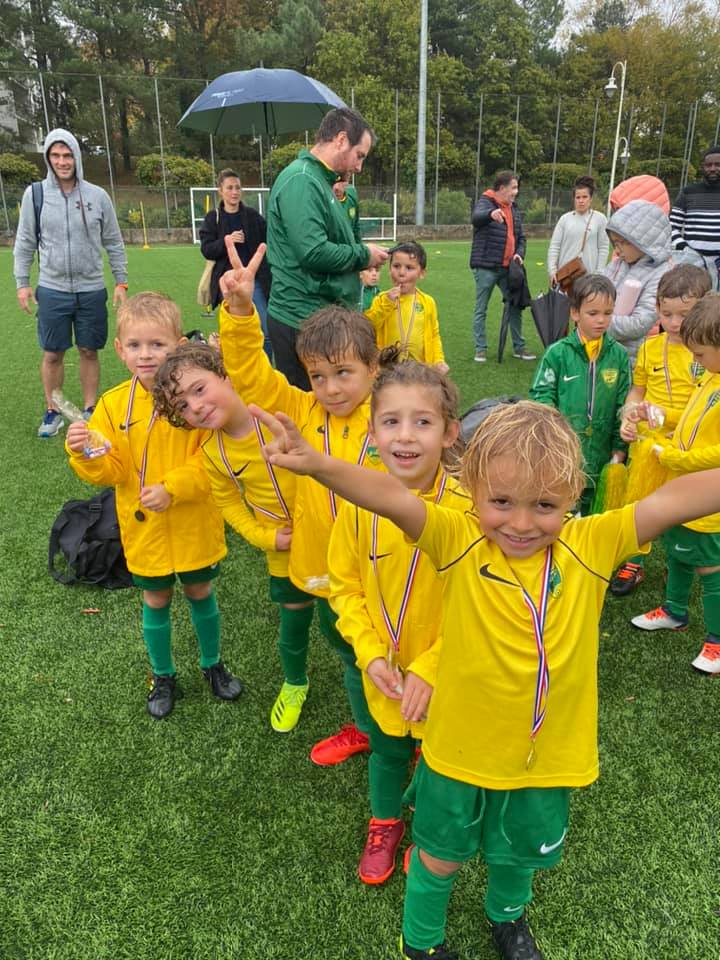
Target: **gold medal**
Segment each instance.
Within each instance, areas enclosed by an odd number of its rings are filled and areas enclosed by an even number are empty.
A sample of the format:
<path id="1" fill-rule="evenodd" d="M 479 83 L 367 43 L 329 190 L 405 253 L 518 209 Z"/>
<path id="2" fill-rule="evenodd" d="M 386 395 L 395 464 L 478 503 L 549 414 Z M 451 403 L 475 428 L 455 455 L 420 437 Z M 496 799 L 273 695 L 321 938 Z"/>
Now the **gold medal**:
<path id="1" fill-rule="evenodd" d="M 589 424 L 585 429 L 585 435 L 588 437 L 592 436 L 593 430 L 592 424 Z"/>
<path id="2" fill-rule="evenodd" d="M 535 748 L 535 743 L 534 739 L 531 739 L 530 744 L 530 748 L 527 759 L 526 764 L 526 769 L 528 771 L 534 767 L 537 758 Z"/>
<path id="3" fill-rule="evenodd" d="M 139 509 L 135 511 L 134 515 L 135 519 L 139 522 L 144 522 L 146 518 L 144 512 Z"/>
<path id="4" fill-rule="evenodd" d="M 403 680 L 403 672 L 401 667 L 397 663 L 394 649 L 392 648 L 388 651 L 387 660 L 387 664 L 389 668 L 397 677 L 397 682 L 393 688 L 395 693 L 402 694 L 404 689 Z"/>

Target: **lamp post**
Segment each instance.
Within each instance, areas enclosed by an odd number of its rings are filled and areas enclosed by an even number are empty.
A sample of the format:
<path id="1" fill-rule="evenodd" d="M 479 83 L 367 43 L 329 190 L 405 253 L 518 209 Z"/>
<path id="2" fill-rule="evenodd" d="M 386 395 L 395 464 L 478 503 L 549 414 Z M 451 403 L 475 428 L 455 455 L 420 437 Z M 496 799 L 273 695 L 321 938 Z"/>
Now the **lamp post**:
<path id="1" fill-rule="evenodd" d="M 416 185 L 416 225 L 424 225 L 425 187 L 426 135 L 427 87 L 427 44 L 428 22 L 428 0 L 421 0 L 420 7 L 420 29 L 419 76 L 417 139 Z"/>
<path id="2" fill-rule="evenodd" d="M 607 83 L 604 88 L 606 95 L 611 99 L 618 88 L 615 76 L 615 71 L 619 66 L 621 79 L 620 86 L 620 92 L 612 164 L 609 187 L 608 204 L 607 213 L 609 217 L 611 212 L 610 203 L 610 194 L 614 188 L 616 167 L 620 143 L 620 132 L 625 85 L 627 61 L 617 61 L 613 67 Z M 627 139 L 625 142 L 625 151 L 627 154 Z"/>

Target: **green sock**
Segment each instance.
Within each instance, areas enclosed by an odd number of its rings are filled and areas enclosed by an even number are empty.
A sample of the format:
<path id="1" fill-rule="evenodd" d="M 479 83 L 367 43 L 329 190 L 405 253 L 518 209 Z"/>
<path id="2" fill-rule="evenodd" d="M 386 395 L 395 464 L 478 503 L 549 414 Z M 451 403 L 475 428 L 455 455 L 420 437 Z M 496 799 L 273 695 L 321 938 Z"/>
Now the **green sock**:
<path id="1" fill-rule="evenodd" d="M 694 568 L 678 562 L 674 557 L 666 555 L 668 572 L 664 607 L 672 616 L 684 620 L 688 614 L 688 608 L 690 593 L 694 577 Z"/>
<path id="2" fill-rule="evenodd" d="M 220 639 L 220 615 L 214 591 L 212 591 L 207 598 L 199 600 L 187 597 L 190 605 L 192 622 L 200 648 L 200 669 L 208 669 L 219 661 Z"/>
<path id="3" fill-rule="evenodd" d="M 409 765 L 415 754 L 416 741 L 411 736 L 392 736 L 384 733 L 374 721 L 369 732 L 371 753 L 368 762 L 368 774 L 371 816 L 381 819 L 400 819 L 402 815 L 402 798 L 409 771 Z"/>
<path id="4" fill-rule="evenodd" d="M 720 638 L 720 571 L 712 573 L 701 575 L 703 608 L 706 630 L 715 637 Z"/>
<path id="5" fill-rule="evenodd" d="M 280 659 L 286 682 L 293 685 L 305 685 L 308 681 L 306 668 L 309 642 L 309 631 L 313 616 L 314 608 L 313 604 L 297 609 L 291 609 L 279 604 L 280 626 L 278 645 Z"/>
<path id="6" fill-rule="evenodd" d="M 317 600 L 318 617 L 320 630 L 334 651 L 338 654 L 344 665 L 344 682 L 354 723 L 361 732 L 368 733 L 371 727 L 371 720 L 362 683 L 362 675 L 355 661 L 355 654 L 351 645 L 346 642 L 336 628 L 337 615 L 332 610 L 327 600 L 323 598 Z"/>
<path id="7" fill-rule="evenodd" d="M 152 608 L 143 601 L 143 636 L 152 671 L 156 675 L 174 675 L 176 671 L 171 652 L 171 632 L 170 605 L 159 608 Z"/>
<path id="8" fill-rule="evenodd" d="M 488 864 L 488 883 L 485 904 L 486 914 L 491 921 L 500 923 L 519 919 L 532 897 L 532 882 L 534 873 L 534 869 L 492 864 Z"/>
<path id="9" fill-rule="evenodd" d="M 430 872 L 420 858 L 416 846 L 411 855 L 406 887 L 403 918 L 403 937 L 406 944 L 416 950 L 428 950 L 444 942 L 447 911 L 449 901 L 457 873 L 444 877 L 437 876 Z"/>

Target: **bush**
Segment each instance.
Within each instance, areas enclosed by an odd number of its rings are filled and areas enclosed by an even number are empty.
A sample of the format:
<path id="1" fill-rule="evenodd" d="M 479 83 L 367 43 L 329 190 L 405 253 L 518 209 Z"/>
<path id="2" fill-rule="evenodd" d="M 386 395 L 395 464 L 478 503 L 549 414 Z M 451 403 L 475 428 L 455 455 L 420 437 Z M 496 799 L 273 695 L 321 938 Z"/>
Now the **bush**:
<path id="1" fill-rule="evenodd" d="M 437 200 L 437 218 L 438 224 L 463 224 L 468 223 L 471 211 L 469 198 L 461 191 L 453 191 L 443 187 L 438 193 Z"/>
<path id="2" fill-rule="evenodd" d="M 671 157 L 665 157 L 660 160 L 659 173 L 656 173 L 658 167 L 657 159 L 645 160 L 636 160 L 630 159 L 628 166 L 628 175 L 633 176 L 643 174 L 647 174 L 660 177 L 665 183 L 674 185 L 679 184 L 682 175 L 683 165 L 683 158 Z M 696 169 L 691 163 L 688 168 L 688 181 L 696 179 Z"/>
<path id="3" fill-rule="evenodd" d="M 371 198 L 369 199 L 360 201 L 360 211 L 361 217 L 392 217 L 392 204 L 377 198 Z"/>
<path id="4" fill-rule="evenodd" d="M 556 163 L 555 168 L 555 187 L 572 188 L 577 177 L 587 175 L 587 169 L 584 165 L 569 163 Z M 549 163 L 544 163 L 536 166 L 526 179 L 536 188 L 549 188 L 552 182 L 553 164 Z"/>
<path id="5" fill-rule="evenodd" d="M 189 188 L 195 186 L 206 186 L 214 182 L 212 167 L 205 160 L 187 158 L 175 155 L 166 155 L 165 160 L 166 183 L 169 188 Z M 135 173 L 137 180 L 146 187 L 163 187 L 162 161 L 159 154 L 148 154 L 137 161 Z"/>
<path id="6" fill-rule="evenodd" d="M 5 182 L 9 184 L 25 185 L 43 178 L 43 175 L 36 164 L 27 160 L 23 157 L 10 153 L 2 153 L 0 156 L 0 172 Z"/>
<path id="7" fill-rule="evenodd" d="M 266 179 L 269 179 L 272 166 L 272 177 L 273 179 L 288 165 L 296 158 L 300 150 L 305 147 L 304 142 L 292 141 L 289 143 L 275 148 L 270 157 L 266 151 L 263 157 L 263 168 Z"/>
<path id="8" fill-rule="evenodd" d="M 543 197 L 535 197 L 526 208 L 523 214 L 524 222 L 529 224 L 534 223 L 546 223 L 547 213 L 547 200 Z"/>

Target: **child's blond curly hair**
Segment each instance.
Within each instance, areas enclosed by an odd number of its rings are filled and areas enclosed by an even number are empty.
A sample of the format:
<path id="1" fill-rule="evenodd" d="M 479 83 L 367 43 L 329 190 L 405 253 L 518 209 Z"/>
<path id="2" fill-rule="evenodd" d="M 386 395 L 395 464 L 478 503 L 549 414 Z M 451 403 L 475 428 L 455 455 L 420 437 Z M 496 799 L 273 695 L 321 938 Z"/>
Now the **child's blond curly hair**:
<path id="1" fill-rule="evenodd" d="M 545 491 L 563 491 L 573 502 L 578 498 L 586 483 L 581 448 L 578 438 L 563 415 L 552 407 L 529 400 L 511 404 L 501 404 L 484 419 L 469 442 L 460 462 L 459 475 L 460 483 L 473 495 L 482 482 L 486 482 L 490 463 L 502 457 L 512 461 L 517 479 L 515 488 L 520 494 L 532 489 L 538 493 Z"/>

